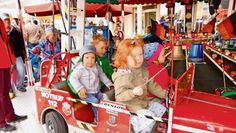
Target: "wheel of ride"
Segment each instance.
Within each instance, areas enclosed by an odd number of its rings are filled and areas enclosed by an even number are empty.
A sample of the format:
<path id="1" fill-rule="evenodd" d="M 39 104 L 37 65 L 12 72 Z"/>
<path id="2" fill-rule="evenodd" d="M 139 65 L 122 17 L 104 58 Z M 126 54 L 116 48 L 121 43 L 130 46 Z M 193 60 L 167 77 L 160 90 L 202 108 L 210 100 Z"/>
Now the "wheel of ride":
<path id="1" fill-rule="evenodd" d="M 47 113 L 45 117 L 46 128 L 48 133 L 68 133 L 67 126 L 65 121 L 62 117 L 61 115 L 56 112 L 50 111 L 52 112 Z"/>

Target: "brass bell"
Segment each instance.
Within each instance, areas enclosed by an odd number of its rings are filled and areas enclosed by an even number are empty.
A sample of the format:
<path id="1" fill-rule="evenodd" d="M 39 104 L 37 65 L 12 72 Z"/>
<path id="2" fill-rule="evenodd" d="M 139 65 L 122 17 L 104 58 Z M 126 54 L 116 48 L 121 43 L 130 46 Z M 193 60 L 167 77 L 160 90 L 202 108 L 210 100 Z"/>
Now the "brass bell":
<path id="1" fill-rule="evenodd" d="M 183 53 L 182 46 L 180 45 L 175 45 L 173 49 L 174 55 L 173 56 L 173 60 L 185 60 L 185 57 Z M 168 57 L 171 58 L 171 56 Z"/>

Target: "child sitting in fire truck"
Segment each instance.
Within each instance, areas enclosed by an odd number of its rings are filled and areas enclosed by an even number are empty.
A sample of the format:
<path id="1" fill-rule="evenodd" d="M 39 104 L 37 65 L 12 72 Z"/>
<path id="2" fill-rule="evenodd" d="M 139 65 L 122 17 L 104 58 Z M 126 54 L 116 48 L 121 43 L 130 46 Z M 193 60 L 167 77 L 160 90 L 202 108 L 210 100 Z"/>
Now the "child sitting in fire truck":
<path id="1" fill-rule="evenodd" d="M 146 97 L 148 91 L 160 98 L 165 98 L 166 94 L 166 91 L 162 89 L 160 85 L 156 84 L 153 80 L 148 81 L 149 77 L 148 73 L 143 66 L 144 59 L 143 46 L 144 44 L 142 40 L 134 39 L 127 39 L 122 41 L 118 48 L 114 58 L 114 66 L 118 69 L 113 73 L 112 78 L 114 82 L 115 93 L 115 97 L 116 101 L 126 104 L 129 110 L 138 114 L 143 114 L 151 116 L 160 117 L 164 114 L 166 108 L 158 103 L 152 101 L 148 101 Z M 151 132 L 155 124 L 155 120 L 148 119 L 143 117 L 131 116 L 131 123 L 135 132 Z"/>
<path id="2" fill-rule="evenodd" d="M 103 71 L 110 80 L 111 80 L 111 76 L 113 73 L 113 69 L 111 65 L 110 66 L 110 62 L 105 55 L 107 47 L 107 43 L 106 40 L 103 35 L 97 34 L 99 35 L 94 35 L 92 38 L 92 42 L 91 40 L 92 45 L 96 48 L 96 53 L 97 57 L 96 58 L 97 64 L 101 67 Z"/>
<path id="3" fill-rule="evenodd" d="M 73 93 L 74 93 L 79 96 L 82 100 L 93 103 L 99 103 L 100 101 L 104 96 L 101 92 L 100 89 L 100 80 L 109 88 L 113 85 L 111 81 L 109 80 L 100 67 L 96 63 L 96 50 L 93 46 L 89 45 L 85 45 L 80 51 L 81 62 L 80 62 L 70 74 L 68 77 L 68 84 Z M 92 107 L 93 112 L 95 117 L 95 122 L 97 122 L 98 118 L 97 113 L 97 109 L 96 107 Z"/>
<path id="4" fill-rule="evenodd" d="M 162 44 L 157 43 L 159 42 L 154 42 L 152 43 L 148 43 L 144 45 L 144 58 L 146 62 L 146 68 L 148 72 L 151 77 L 155 75 L 155 74 L 159 72 L 159 74 L 152 80 L 158 84 L 165 90 L 168 90 L 168 88 L 171 84 L 171 80 L 175 81 L 168 75 L 168 71 L 166 67 L 163 65 L 165 61 L 165 50 Z M 161 133 L 165 133 L 166 131 L 166 124 L 164 123 L 159 123 L 157 127 L 158 131 Z M 164 106 L 166 106 L 166 101 L 164 100 L 159 100 L 158 98 L 155 100 L 160 101 L 160 103 Z M 149 98 L 155 98 L 156 96 L 150 93 L 148 93 L 147 96 Z M 168 114 L 164 114 L 163 117 L 166 118 Z"/>

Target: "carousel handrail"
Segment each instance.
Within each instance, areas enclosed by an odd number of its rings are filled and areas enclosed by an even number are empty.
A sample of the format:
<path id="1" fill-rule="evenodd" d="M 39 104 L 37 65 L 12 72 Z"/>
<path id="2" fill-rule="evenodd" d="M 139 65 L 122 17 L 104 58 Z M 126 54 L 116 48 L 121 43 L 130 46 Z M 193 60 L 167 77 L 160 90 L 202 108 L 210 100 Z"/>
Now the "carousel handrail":
<path id="1" fill-rule="evenodd" d="M 214 64 L 219 68 L 219 70 L 223 72 L 229 79 L 231 81 L 236 85 L 236 81 L 234 81 L 234 79 L 226 72 L 225 72 L 223 68 L 219 65 L 210 57 L 206 51 L 203 51 L 203 52 L 213 63 Z"/>
<path id="2" fill-rule="evenodd" d="M 206 48 L 208 48 L 212 50 L 213 52 L 218 54 L 231 61 L 234 63 L 236 63 L 236 60 L 235 60 L 228 56 L 218 51 L 214 48 L 210 46 L 206 46 Z"/>
<path id="3" fill-rule="evenodd" d="M 25 43 L 24 47 L 26 54 L 25 62 L 26 66 L 26 70 L 28 78 L 28 84 L 29 86 L 33 86 L 35 82 L 35 80 L 33 76 L 32 67 L 29 57 L 29 53 L 26 51 L 28 51 L 26 45 L 27 47 L 27 43 L 25 39 L 24 40 L 24 45 Z M 17 0 L 18 4 L 17 2 L 19 10 L 19 19 L 21 20 L 20 23 L 20 29 L 22 33 L 23 37 L 24 38 L 25 38 L 25 34 L 23 34 L 24 32 L 23 23 L 22 8 L 20 0 Z"/>

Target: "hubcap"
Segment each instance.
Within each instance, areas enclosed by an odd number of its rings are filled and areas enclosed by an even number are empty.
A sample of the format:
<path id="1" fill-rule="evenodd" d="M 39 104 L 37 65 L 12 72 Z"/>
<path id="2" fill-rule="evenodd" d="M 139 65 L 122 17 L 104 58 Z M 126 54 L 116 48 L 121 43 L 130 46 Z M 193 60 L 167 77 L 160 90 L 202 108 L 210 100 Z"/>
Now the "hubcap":
<path id="1" fill-rule="evenodd" d="M 50 119 L 48 122 L 48 128 L 51 133 L 55 133 L 54 125 L 52 121 Z"/>

